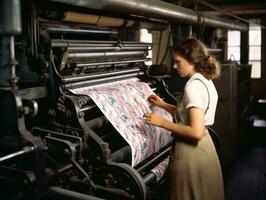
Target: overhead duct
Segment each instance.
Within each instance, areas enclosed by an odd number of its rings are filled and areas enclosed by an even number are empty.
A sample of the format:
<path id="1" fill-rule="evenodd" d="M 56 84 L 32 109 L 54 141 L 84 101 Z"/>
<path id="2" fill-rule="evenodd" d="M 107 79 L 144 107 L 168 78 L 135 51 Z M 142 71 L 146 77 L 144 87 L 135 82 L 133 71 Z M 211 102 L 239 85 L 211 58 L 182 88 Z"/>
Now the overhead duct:
<path id="1" fill-rule="evenodd" d="M 99 14 L 95 14 L 81 13 L 70 11 L 50 11 L 41 13 L 41 17 L 45 19 L 54 20 L 60 20 L 68 22 L 78 23 L 89 24 L 100 26 L 111 27 L 119 27 L 123 26 L 128 27 L 133 27 L 144 28 L 154 30 L 162 30 L 166 28 L 167 24 L 164 22 L 155 21 L 139 19 L 133 18 L 135 19 L 128 19 L 120 17 L 114 17 L 106 16 Z"/>
<path id="2" fill-rule="evenodd" d="M 231 30 L 248 31 L 248 26 L 244 24 L 223 18 L 209 15 L 203 13 L 199 13 L 191 9 L 186 8 L 173 4 L 158 0 L 96 0 L 48 0 L 50 1 L 57 2 L 95 9 L 99 10 L 114 11 L 122 13 L 135 15 L 147 17 L 151 18 L 168 20 L 170 22 L 174 22 L 190 24 L 203 24 L 207 26 L 218 28 L 233 29 Z"/>

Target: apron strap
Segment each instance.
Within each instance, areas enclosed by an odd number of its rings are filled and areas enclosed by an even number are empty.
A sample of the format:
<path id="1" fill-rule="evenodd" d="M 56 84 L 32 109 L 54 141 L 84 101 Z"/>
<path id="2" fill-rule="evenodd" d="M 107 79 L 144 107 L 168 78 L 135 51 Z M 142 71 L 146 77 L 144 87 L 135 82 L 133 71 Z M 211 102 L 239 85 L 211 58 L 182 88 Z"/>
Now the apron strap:
<path id="1" fill-rule="evenodd" d="M 208 95 L 208 103 L 207 107 L 205 111 L 205 115 L 206 114 L 209 108 L 210 100 L 210 96 L 209 91 L 205 83 L 203 82 L 205 81 L 200 80 L 202 79 L 196 78 L 193 80 L 197 80 L 203 83 L 207 91 Z"/>

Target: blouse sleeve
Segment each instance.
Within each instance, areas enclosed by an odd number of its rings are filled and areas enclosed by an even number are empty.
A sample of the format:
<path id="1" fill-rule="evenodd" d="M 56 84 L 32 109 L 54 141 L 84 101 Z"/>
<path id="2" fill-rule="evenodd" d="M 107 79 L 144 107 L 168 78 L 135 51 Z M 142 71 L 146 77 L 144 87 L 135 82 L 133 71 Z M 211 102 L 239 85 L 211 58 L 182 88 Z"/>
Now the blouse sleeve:
<path id="1" fill-rule="evenodd" d="M 204 89 L 199 81 L 193 80 L 187 86 L 186 84 L 185 91 L 185 97 L 186 107 L 187 109 L 191 107 L 196 107 L 201 109 L 203 110 L 207 109 L 205 107 L 204 93 Z"/>

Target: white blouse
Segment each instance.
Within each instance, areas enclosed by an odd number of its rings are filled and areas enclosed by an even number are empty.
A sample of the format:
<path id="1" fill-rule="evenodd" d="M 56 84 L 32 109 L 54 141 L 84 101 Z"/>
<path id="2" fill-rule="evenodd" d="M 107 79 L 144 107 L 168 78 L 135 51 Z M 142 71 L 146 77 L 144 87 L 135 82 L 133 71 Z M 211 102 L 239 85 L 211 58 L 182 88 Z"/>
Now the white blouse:
<path id="1" fill-rule="evenodd" d="M 188 120 L 187 109 L 191 107 L 196 107 L 202 109 L 205 114 L 205 126 L 212 125 L 214 122 L 216 108 L 218 99 L 218 95 L 215 87 L 212 81 L 211 80 L 207 80 L 203 75 L 199 73 L 195 73 L 188 81 L 185 86 L 183 99 L 182 100 L 177 107 L 178 115 L 178 120 L 179 122 L 187 125 L 188 124 Z M 201 82 L 202 80 L 205 84 L 205 85 Z M 208 106 L 208 101 L 209 103 L 209 109 Z M 206 109 L 208 111 L 205 113 Z M 208 90 L 209 92 L 209 96 L 208 94 Z M 196 80 L 199 79 L 201 80 Z"/>

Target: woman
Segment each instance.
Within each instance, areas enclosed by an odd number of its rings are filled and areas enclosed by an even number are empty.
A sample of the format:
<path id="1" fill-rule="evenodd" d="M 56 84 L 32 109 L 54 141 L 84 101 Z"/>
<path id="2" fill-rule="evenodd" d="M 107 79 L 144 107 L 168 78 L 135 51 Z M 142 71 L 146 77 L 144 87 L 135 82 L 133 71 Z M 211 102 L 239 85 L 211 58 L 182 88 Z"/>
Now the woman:
<path id="1" fill-rule="evenodd" d="M 182 100 L 176 107 L 165 102 L 159 97 L 155 95 L 151 95 L 148 100 L 155 105 L 164 109 L 176 117 L 177 124 L 163 118 L 154 113 L 146 113 L 144 116 L 145 121 L 150 124 L 167 129 L 172 132 L 174 137 L 173 142 L 173 148 L 170 160 L 169 169 L 170 186 L 171 190 L 170 197 L 176 200 L 220 200 L 224 199 L 224 195 L 223 182 L 220 164 L 215 148 L 206 127 L 214 123 L 215 113 L 218 97 L 217 92 L 211 79 L 218 77 L 220 72 L 220 68 L 218 63 L 215 58 L 209 56 L 205 46 L 199 41 L 195 39 L 188 39 L 178 44 L 173 50 L 174 68 L 182 77 L 190 77 L 185 86 L 184 93 Z"/>

